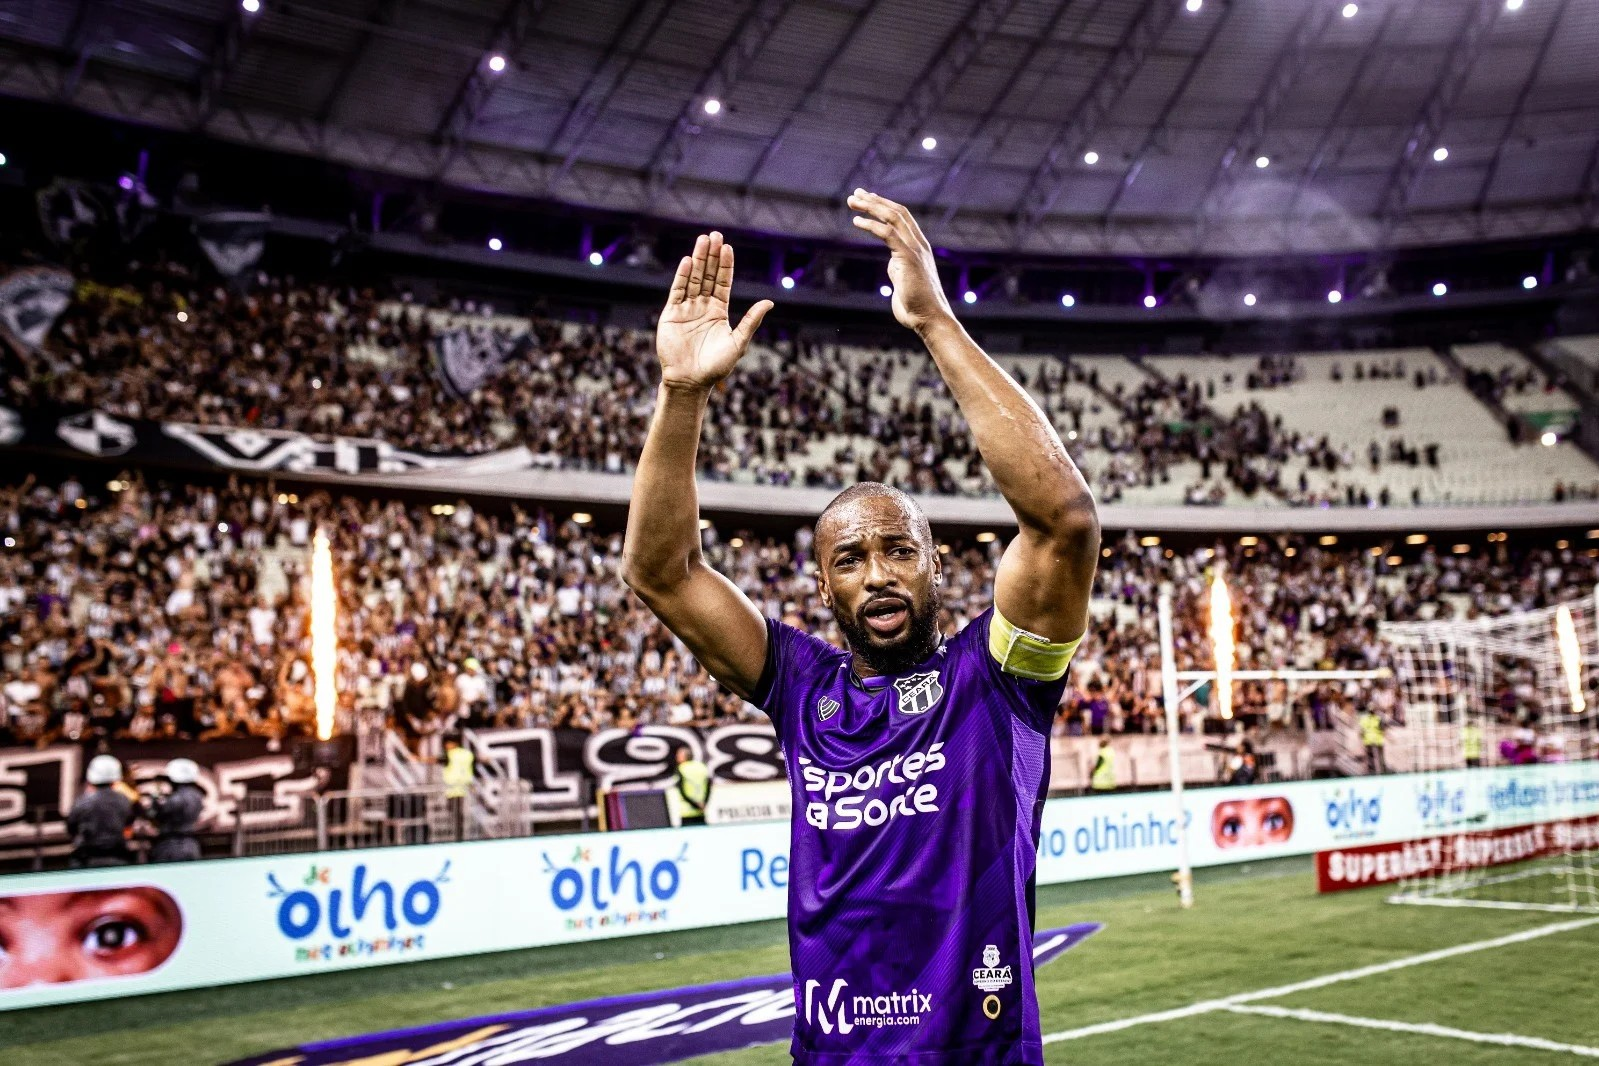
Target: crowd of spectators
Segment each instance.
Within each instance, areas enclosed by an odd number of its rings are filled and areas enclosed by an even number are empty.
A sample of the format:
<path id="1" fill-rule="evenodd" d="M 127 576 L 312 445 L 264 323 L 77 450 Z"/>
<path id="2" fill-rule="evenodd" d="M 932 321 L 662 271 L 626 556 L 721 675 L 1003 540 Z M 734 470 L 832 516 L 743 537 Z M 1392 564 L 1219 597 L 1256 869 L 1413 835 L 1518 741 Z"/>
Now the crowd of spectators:
<path id="1" fill-rule="evenodd" d="M 406 295 L 261 276 L 246 290 L 205 283 L 179 262 L 136 267 L 122 285 L 84 282 L 39 354 L 0 367 L 0 402 L 25 409 L 94 408 L 124 417 L 374 438 L 411 450 L 469 455 L 523 445 L 548 467 L 620 473 L 631 467 L 641 449 L 655 397 L 655 364 L 648 332 L 496 316 L 492 307 L 458 301 L 427 310 Z M 1423 499 L 1396 500 L 1380 481 L 1381 464 L 1441 466 L 1440 444 L 1393 437 L 1361 450 L 1295 429 L 1248 398 L 1251 392 L 1290 386 L 1301 377 L 1293 356 L 1267 355 L 1243 363 L 1236 378 L 1144 375 L 1137 389 L 1104 384 L 1083 361 L 1012 367 L 1057 426 L 1104 503 L 1116 503 L 1135 487 L 1171 486 L 1163 497 L 1201 507 L 1256 498 L 1298 506 L 1377 506 Z M 834 489 L 859 480 L 889 480 L 920 493 L 991 495 L 995 490 L 936 371 L 921 352 L 855 349 L 847 362 L 835 342 L 816 343 L 801 335 L 758 350 L 727 380 L 708 414 L 700 460 L 703 477 Z M 454 393 L 437 374 L 434 340 L 473 321 L 480 332 L 526 332 L 529 338 L 469 396 Z M 1351 378 L 1410 381 L 1402 356 L 1351 356 Z M 1311 482 L 1304 469 L 1341 473 L 1337 491 Z M 1439 384 L 1437 367 L 1414 371 L 1416 388 Z M 908 366 L 916 370 L 909 388 L 888 387 Z"/>
<path id="2" fill-rule="evenodd" d="M 330 534 L 338 579 L 342 729 L 357 709 L 379 714 L 419 753 L 436 756 L 441 738 L 459 726 L 551 725 L 587 729 L 643 723 L 700 724 L 759 719 L 759 712 L 721 689 L 621 583 L 621 536 L 582 520 L 513 507 L 493 514 L 464 502 L 427 505 L 281 490 L 264 480 L 174 487 L 123 474 L 103 484 L 22 482 L 0 487 L 0 744 L 45 744 L 59 740 L 260 737 L 272 744 L 310 732 L 314 720 L 305 576 L 315 529 Z M 1429 545 L 1403 554 L 1253 537 L 1180 552 L 1131 534 L 1104 544 L 1089 637 L 1078 656 L 1058 723 L 1060 732 L 1134 732 L 1160 729 L 1156 601 L 1162 583 L 1175 587 L 1177 652 L 1183 666 L 1206 662 L 1207 577 L 1220 565 L 1227 573 L 1238 617 L 1238 667 L 1367 668 L 1386 663 L 1375 625 L 1379 620 L 1499 614 L 1590 593 L 1599 576 L 1595 550 L 1570 546 L 1517 549 L 1502 542 L 1459 554 Z M 708 560 L 746 591 L 761 611 L 839 642 L 839 631 L 816 597 L 808 528 L 781 539 L 723 535 L 704 529 Z M 943 625 L 953 633 L 988 606 L 1002 541 L 944 545 Z M 1241 717 L 1282 720 L 1287 714 L 1282 686 L 1242 684 L 1236 702 Z M 1296 709 L 1323 721 L 1356 691 L 1324 685 Z M 1208 715 L 1202 701 L 1186 709 L 1192 729 Z M 1375 699 L 1393 709 L 1391 689 Z"/>

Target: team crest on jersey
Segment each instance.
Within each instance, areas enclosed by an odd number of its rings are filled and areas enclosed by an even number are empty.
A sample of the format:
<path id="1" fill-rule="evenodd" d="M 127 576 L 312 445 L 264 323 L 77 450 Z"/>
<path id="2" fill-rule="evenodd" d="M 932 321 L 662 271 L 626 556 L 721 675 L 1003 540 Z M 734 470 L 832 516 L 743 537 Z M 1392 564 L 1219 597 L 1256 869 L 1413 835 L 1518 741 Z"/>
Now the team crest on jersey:
<path id="1" fill-rule="evenodd" d="M 901 713 L 914 715 L 924 713 L 932 708 L 944 694 L 937 672 L 924 672 L 903 677 L 895 681 L 894 686 L 898 696 L 898 708 Z"/>
<path id="2" fill-rule="evenodd" d="M 982 958 L 983 966 L 973 970 L 972 982 L 975 987 L 986 992 L 997 992 L 1013 983 L 1013 975 L 1011 966 L 1000 966 L 1001 957 L 997 945 L 990 944 L 985 947 Z M 997 1004 L 996 1011 L 990 1017 L 997 1017 Z"/>
<path id="3" fill-rule="evenodd" d="M 841 709 L 840 703 L 828 696 L 824 696 L 817 702 L 817 712 L 819 721 L 825 722 Z"/>

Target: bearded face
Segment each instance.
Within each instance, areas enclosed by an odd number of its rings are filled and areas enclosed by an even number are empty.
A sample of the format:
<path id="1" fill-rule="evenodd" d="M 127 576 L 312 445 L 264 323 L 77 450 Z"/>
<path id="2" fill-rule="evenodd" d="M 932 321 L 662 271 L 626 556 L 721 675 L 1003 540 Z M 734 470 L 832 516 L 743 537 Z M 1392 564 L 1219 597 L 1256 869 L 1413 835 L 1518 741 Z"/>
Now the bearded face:
<path id="1" fill-rule="evenodd" d="M 817 532 L 816 549 L 820 573 L 819 590 L 856 657 L 874 674 L 901 673 L 924 660 L 938 645 L 940 561 L 924 520 L 892 496 L 870 496 L 851 501 L 826 515 Z"/>

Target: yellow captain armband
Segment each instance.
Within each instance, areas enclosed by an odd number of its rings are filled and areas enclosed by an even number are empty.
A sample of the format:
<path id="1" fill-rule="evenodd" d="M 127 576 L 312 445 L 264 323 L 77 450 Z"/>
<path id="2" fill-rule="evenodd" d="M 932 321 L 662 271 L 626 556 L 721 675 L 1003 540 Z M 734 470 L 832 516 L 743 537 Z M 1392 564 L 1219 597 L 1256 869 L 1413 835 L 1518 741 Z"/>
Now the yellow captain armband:
<path id="1" fill-rule="evenodd" d="M 1053 643 L 1041 636 L 1016 627 L 1002 616 L 996 608 L 991 618 L 988 650 L 1004 672 L 1027 679 L 1039 681 L 1054 681 L 1065 675 L 1071 659 L 1082 640 L 1082 636 L 1065 643 Z"/>

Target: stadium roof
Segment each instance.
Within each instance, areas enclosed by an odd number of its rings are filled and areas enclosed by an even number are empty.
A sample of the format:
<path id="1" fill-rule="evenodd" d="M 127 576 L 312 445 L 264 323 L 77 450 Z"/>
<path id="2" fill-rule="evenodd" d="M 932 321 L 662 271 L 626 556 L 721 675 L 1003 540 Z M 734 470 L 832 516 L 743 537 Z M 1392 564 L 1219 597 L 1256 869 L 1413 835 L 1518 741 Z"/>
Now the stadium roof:
<path id="1" fill-rule="evenodd" d="M 836 238 L 846 232 L 841 198 L 859 184 L 922 207 L 934 240 L 951 247 L 1050 254 L 1270 254 L 1429 245 L 1569 233 L 1594 225 L 1599 205 L 1599 2 L 1580 0 L 954 0 L 295 0 L 0 0 L 0 92 L 455 186 L 733 227 Z"/>

